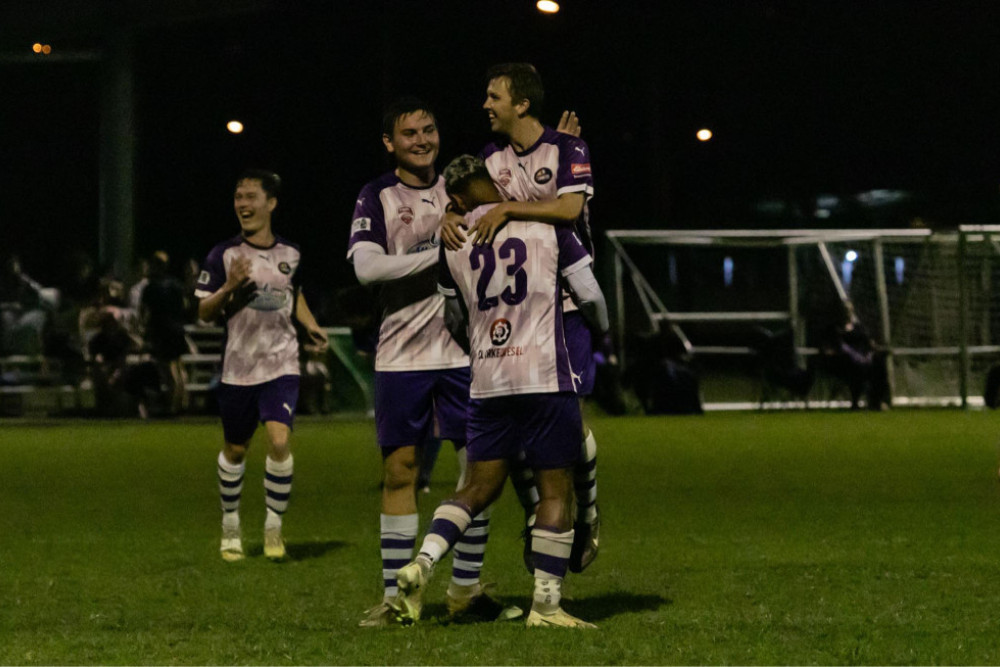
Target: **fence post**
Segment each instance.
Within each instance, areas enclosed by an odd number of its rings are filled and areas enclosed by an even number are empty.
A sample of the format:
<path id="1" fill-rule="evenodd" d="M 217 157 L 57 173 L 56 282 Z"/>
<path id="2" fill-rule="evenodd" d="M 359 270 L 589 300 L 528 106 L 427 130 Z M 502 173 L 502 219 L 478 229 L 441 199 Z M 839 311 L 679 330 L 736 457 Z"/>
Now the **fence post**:
<path id="1" fill-rule="evenodd" d="M 958 231 L 957 260 L 957 270 L 959 302 L 959 389 L 962 408 L 968 408 L 969 359 L 968 348 L 968 300 L 967 287 L 964 268 L 965 264 L 967 234 L 962 231 Z"/>

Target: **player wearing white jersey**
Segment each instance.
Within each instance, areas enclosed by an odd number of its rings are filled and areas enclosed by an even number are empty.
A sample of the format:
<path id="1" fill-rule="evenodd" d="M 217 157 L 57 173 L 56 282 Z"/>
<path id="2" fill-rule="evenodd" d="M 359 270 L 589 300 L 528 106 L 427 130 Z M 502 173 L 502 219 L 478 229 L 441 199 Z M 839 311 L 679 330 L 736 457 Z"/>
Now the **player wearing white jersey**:
<path id="1" fill-rule="evenodd" d="M 309 336 L 309 350 L 325 350 L 328 336 L 317 324 L 299 287 L 300 248 L 272 233 L 271 220 L 280 187 L 280 178 L 271 171 L 249 170 L 238 179 L 234 195 L 234 208 L 242 233 L 214 247 L 204 262 L 194 295 L 199 298 L 199 319 L 210 322 L 223 318 L 226 330 L 222 377 L 217 393 L 224 433 L 224 446 L 219 455 L 217 468 L 223 516 L 222 557 L 229 562 L 243 559 L 239 511 L 247 449 L 259 421 L 265 425 L 269 440 L 265 473 L 266 514 L 264 556 L 278 561 L 287 555 L 282 534 L 282 517 L 287 509 L 292 485 L 293 463 L 289 440 L 299 389 L 299 346 L 294 323 L 298 322 Z"/>
<path id="2" fill-rule="evenodd" d="M 447 253 L 440 267 L 439 290 L 446 296 L 450 331 L 468 346 L 472 373 L 468 426 L 468 484 L 439 506 L 416 559 L 397 572 L 400 593 L 394 605 L 403 621 L 418 621 L 422 607 L 422 591 L 435 565 L 453 545 L 476 513 L 498 498 L 512 463 L 523 453 L 533 470 L 541 496 L 532 533 L 532 560 L 535 589 L 527 626 L 595 627 L 561 610 L 561 584 L 568 567 L 574 532 L 570 516 L 573 499 L 572 467 L 580 457 L 579 436 L 582 425 L 574 375 L 564 339 L 560 285 L 564 282 L 592 325 L 604 332 L 608 327 L 607 308 L 591 268 L 592 259 L 572 229 L 516 220 L 497 232 L 492 245 L 471 246 Z M 459 210 L 466 211 L 465 222 L 471 230 L 503 201 L 482 159 L 461 155 L 444 170 L 448 193 Z"/>
<path id="3" fill-rule="evenodd" d="M 501 136 L 501 140 L 486 147 L 481 154 L 498 189 L 506 200 L 487 212 L 477 225 L 473 242 L 479 245 L 491 243 L 497 231 L 510 220 L 531 220 L 574 228 L 592 256 L 593 248 L 587 203 L 594 193 L 589 146 L 577 136 L 555 131 L 539 122 L 545 92 L 540 77 L 532 65 L 525 63 L 496 65 L 487 72 L 488 85 L 484 104 L 492 130 Z M 576 572 L 584 570 L 597 556 L 600 521 L 597 503 L 596 467 L 596 441 L 592 431 L 584 426 L 581 443 L 582 459 L 573 473 L 577 498 L 576 537 L 570 568 Z M 591 332 L 570 301 L 566 299 L 565 335 L 573 370 L 582 380 L 577 392 L 584 397 L 592 392 L 596 370 Z M 453 217 L 442 225 L 442 242 L 450 249 L 459 248 L 466 238 Z M 519 487 L 519 496 L 530 514 L 522 475 L 516 474 L 511 477 Z M 530 552 L 530 538 L 525 545 L 526 560 Z"/>
<path id="4" fill-rule="evenodd" d="M 439 150 L 439 137 L 433 112 L 420 100 L 410 98 L 397 101 L 385 115 L 382 140 L 397 168 L 368 183 L 359 194 L 354 211 L 348 255 L 361 284 L 380 284 L 381 321 L 376 352 L 375 412 L 377 439 L 384 459 L 380 525 L 384 601 L 366 612 L 361 627 L 382 627 L 395 619 L 389 603 L 398 594 L 395 572 L 412 557 L 418 530 L 416 487 L 419 465 L 418 447 L 437 425 L 440 437 L 453 441 L 463 468 L 469 379 L 468 358 L 447 331 L 444 319 L 444 298 L 436 291 L 437 242 L 433 239 L 448 201 L 443 182 L 433 166 Z M 471 613 L 494 620 L 506 611 L 486 594 L 479 580 L 488 536 L 488 508 L 482 509 L 456 549 L 452 580 L 448 590 L 448 605 L 450 614 Z"/>

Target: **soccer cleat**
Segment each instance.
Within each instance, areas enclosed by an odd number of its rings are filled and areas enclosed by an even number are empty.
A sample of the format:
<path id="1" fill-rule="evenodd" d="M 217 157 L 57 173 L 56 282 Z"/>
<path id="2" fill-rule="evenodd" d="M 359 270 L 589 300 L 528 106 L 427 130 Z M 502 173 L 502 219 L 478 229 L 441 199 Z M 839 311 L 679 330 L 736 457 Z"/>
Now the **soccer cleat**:
<path id="1" fill-rule="evenodd" d="M 224 521 L 223 528 L 223 533 L 221 541 L 220 552 L 223 559 L 228 562 L 234 562 L 244 559 L 244 553 L 241 540 L 240 524 L 238 523 L 227 525 Z"/>
<path id="2" fill-rule="evenodd" d="M 525 627 L 565 627 L 585 629 L 597 629 L 596 625 L 582 620 L 567 613 L 560 607 L 557 611 L 551 614 L 542 614 L 534 610 L 531 610 L 526 620 Z"/>
<path id="3" fill-rule="evenodd" d="M 502 621 L 514 619 L 523 616 L 523 610 L 516 606 L 505 606 L 490 596 L 488 591 L 495 588 L 495 584 L 489 584 L 483 585 L 478 583 L 468 586 L 457 586 L 453 584 L 449 586 L 446 597 L 449 619 L 455 621 Z"/>
<path id="4" fill-rule="evenodd" d="M 405 625 L 410 625 L 419 620 L 422 609 L 422 593 L 430 573 L 430 568 L 419 560 L 414 560 L 398 570 L 396 575 L 399 592 L 392 604 L 396 612 L 399 622 Z"/>
<path id="5" fill-rule="evenodd" d="M 265 557 L 273 561 L 283 560 L 287 554 L 284 540 L 283 539 L 280 527 L 265 527 L 264 542 L 264 553 Z"/>
<path id="6" fill-rule="evenodd" d="M 359 627 L 387 627 L 394 624 L 397 620 L 397 613 L 387 601 L 383 602 L 365 612 L 366 617 L 359 622 Z"/>
<path id="7" fill-rule="evenodd" d="M 574 524 L 574 539 L 568 566 L 571 572 L 578 573 L 583 571 L 596 559 L 599 549 L 600 516 L 599 509 L 595 504 L 595 516 L 592 522 L 578 522 Z"/>

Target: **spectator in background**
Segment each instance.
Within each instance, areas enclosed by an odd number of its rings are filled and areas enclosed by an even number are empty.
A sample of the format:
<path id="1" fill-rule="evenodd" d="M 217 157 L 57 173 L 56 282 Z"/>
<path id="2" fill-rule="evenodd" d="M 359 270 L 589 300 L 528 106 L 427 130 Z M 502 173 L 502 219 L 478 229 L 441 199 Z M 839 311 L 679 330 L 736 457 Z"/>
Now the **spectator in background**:
<path id="1" fill-rule="evenodd" d="M 871 410 L 884 410 L 890 406 L 891 400 L 888 378 L 887 356 L 885 351 L 871 336 L 857 315 L 851 302 L 847 301 L 843 305 L 843 318 L 840 324 L 834 326 L 828 342 L 823 351 L 829 359 L 828 366 L 831 373 L 847 382 L 850 393 L 851 409 L 858 409 L 861 396 L 867 392 L 867 407 Z"/>
<path id="2" fill-rule="evenodd" d="M 169 410 L 171 414 L 181 413 L 187 406 L 186 373 L 181 362 L 181 356 L 190 350 L 185 335 L 184 326 L 188 321 L 186 316 L 184 286 L 179 280 L 169 274 L 169 257 L 165 251 L 156 251 L 149 260 L 149 282 L 141 296 L 141 316 L 144 326 L 147 345 L 169 388 Z"/>
<path id="3" fill-rule="evenodd" d="M 128 294 L 128 307 L 137 312 L 141 311 L 142 294 L 149 282 L 149 261 L 145 258 L 139 259 L 138 270 L 139 279 L 130 287 Z"/>
<path id="4" fill-rule="evenodd" d="M 150 364 L 128 365 L 128 354 L 141 348 L 141 341 L 135 340 L 111 309 L 102 309 L 96 317 L 98 329 L 87 345 L 91 363 L 91 373 L 97 410 L 100 415 L 106 417 L 125 416 L 137 412 L 142 419 L 148 418 L 147 395 L 158 387 L 159 382 L 156 371 Z"/>
<path id="5" fill-rule="evenodd" d="M 0 337 L 0 353 L 7 354 L 38 355 L 43 354 L 43 336 L 49 317 L 50 307 L 55 305 L 51 296 L 47 297 L 43 287 L 23 272 L 19 257 L 13 253 L 4 258 L 3 265 L 0 269 Z"/>

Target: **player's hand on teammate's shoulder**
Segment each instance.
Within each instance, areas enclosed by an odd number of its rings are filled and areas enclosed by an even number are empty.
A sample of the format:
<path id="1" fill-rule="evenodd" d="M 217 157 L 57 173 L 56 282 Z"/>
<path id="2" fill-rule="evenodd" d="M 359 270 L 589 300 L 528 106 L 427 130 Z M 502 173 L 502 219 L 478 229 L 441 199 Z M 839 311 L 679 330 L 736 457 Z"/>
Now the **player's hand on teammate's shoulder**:
<path id="1" fill-rule="evenodd" d="M 456 251 L 460 250 L 467 239 L 465 232 L 464 217 L 456 212 L 448 210 L 442 218 L 440 226 L 440 238 L 442 242 L 447 250 Z"/>
<path id="2" fill-rule="evenodd" d="M 489 210 L 477 221 L 475 228 L 472 232 L 474 234 L 473 243 L 478 246 L 487 245 L 491 245 L 497 233 L 507 222 L 508 218 L 506 202 L 502 202 Z"/>
<path id="3" fill-rule="evenodd" d="M 556 128 L 560 132 L 576 137 L 580 136 L 582 129 L 575 111 L 564 111 Z"/>

